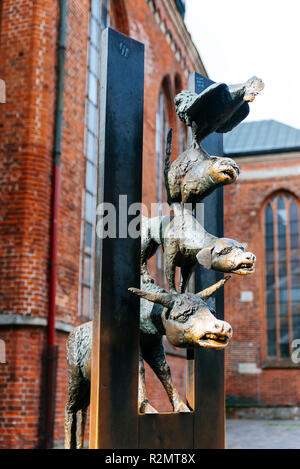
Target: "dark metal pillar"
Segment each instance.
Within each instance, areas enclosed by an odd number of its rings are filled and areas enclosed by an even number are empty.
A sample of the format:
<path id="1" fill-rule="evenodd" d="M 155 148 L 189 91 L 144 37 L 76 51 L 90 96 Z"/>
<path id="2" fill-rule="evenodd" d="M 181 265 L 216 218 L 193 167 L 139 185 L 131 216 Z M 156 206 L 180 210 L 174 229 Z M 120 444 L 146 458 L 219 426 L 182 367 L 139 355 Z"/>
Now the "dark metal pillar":
<path id="1" fill-rule="evenodd" d="M 219 449 L 225 447 L 225 406 L 224 383 L 224 351 L 199 349 L 195 349 L 194 354 L 189 351 L 188 358 L 188 394 L 193 401 L 192 403 L 195 410 L 194 431 L 194 448 L 205 449 Z M 203 220 L 205 229 L 210 233 L 219 237 L 223 237 L 223 188 L 220 187 L 204 200 L 204 207 Z M 198 292 L 220 280 L 223 274 L 210 270 L 206 270 L 198 266 L 195 273 L 195 291 Z M 202 143 L 203 149 L 210 155 L 223 156 L 223 134 L 212 133 Z M 189 80 L 189 90 L 199 93 L 214 82 L 201 75 L 192 73 Z M 210 300 L 215 310 L 217 319 L 224 319 L 224 296 L 223 289 L 220 289 L 214 297 Z"/>
<path id="2" fill-rule="evenodd" d="M 127 225 L 120 226 L 119 210 L 123 202 L 119 195 L 128 196 L 127 207 L 132 203 L 141 201 L 142 159 L 144 52 L 143 45 L 115 31 L 109 29 L 104 31 L 102 42 L 101 87 L 100 99 L 102 110 L 100 124 L 100 160 L 98 174 L 98 206 L 105 201 L 116 208 L 117 218 L 116 238 L 107 237 L 103 239 L 97 236 L 96 247 L 91 399 L 90 448 L 124 449 L 145 448 L 167 449 L 224 448 L 224 357 L 222 352 L 196 350 L 194 357 L 189 353 L 189 381 L 188 399 L 194 410 L 189 414 L 178 414 L 172 413 L 139 415 L 138 408 L 139 299 L 128 293 L 128 286 L 139 286 L 140 239 L 119 236 Z M 219 189 L 205 200 L 205 228 L 215 235 L 223 236 L 223 207 L 222 190 Z M 195 287 L 199 290 L 216 282 L 221 276 L 213 272 L 196 272 Z M 222 136 L 212 135 L 204 143 L 205 149 L 212 154 L 222 155 Z M 195 73 L 191 78 L 191 88 L 198 93 L 211 82 Z M 223 317 L 223 295 L 218 293 L 215 306 L 219 317 Z M 101 226 L 101 216 L 97 216 L 97 227 Z"/>
<path id="3" fill-rule="evenodd" d="M 139 415 L 139 447 L 157 449 L 221 449 L 225 447 L 224 353 L 220 351 L 199 349 L 187 350 L 187 400 L 193 411 L 189 414 L 178 414 L 174 413 Z M 223 191 L 221 187 L 204 200 L 204 226 L 211 233 L 218 236 L 223 236 Z M 215 283 L 222 278 L 222 274 L 212 271 L 202 270 L 198 268 L 194 278 L 194 285 L 195 291 L 199 291 Z M 223 138 L 221 134 L 211 134 L 203 143 L 203 148 L 211 155 L 223 156 Z M 189 89 L 199 93 L 213 82 L 198 74 L 193 73 L 190 78 Z M 213 300 L 218 318 L 223 318 L 224 308 L 224 299 L 223 294 L 220 289 Z"/>
<path id="4" fill-rule="evenodd" d="M 138 440 L 138 404 L 137 400 L 138 380 L 139 334 L 139 299 L 127 291 L 129 286 L 139 287 L 140 279 L 140 238 L 123 237 L 127 224 L 121 226 L 119 216 L 126 218 L 126 209 L 131 203 L 142 202 L 142 163 L 143 117 L 144 63 L 144 45 L 111 29 L 106 29 L 102 34 L 100 106 L 101 110 L 100 125 L 100 152 L 99 159 L 97 204 L 110 203 L 116 210 L 117 217 L 116 230 L 117 238 L 96 238 L 95 284 L 92 365 L 91 402 L 90 448 L 136 448 Z M 120 195 L 127 195 L 127 206 L 122 209 L 123 199 L 119 199 Z M 97 216 L 98 229 L 101 223 L 101 216 Z M 128 215 L 128 223 L 135 217 Z"/>

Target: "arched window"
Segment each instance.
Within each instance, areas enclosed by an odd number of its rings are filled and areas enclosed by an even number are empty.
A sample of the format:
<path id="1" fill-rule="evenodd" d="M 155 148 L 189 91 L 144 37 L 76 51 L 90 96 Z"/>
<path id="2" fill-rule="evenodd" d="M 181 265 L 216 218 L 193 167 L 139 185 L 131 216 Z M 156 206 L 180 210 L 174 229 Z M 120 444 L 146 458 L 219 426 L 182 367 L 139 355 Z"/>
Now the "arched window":
<path id="1" fill-rule="evenodd" d="M 169 128 L 168 123 L 168 116 L 166 99 L 165 95 L 162 90 L 159 95 L 158 108 L 156 119 L 156 151 L 157 159 L 156 157 L 157 167 L 157 196 L 156 198 L 158 203 L 165 202 L 166 200 L 166 193 L 164 181 L 164 165 L 165 155 L 166 141 L 167 133 Z"/>
<path id="2" fill-rule="evenodd" d="M 178 135 L 178 154 L 180 154 L 184 152 L 187 148 L 187 139 L 188 135 L 187 131 L 187 127 L 183 122 L 178 119 L 177 121 Z M 175 77 L 175 89 L 176 95 L 182 91 L 182 83 L 181 76 L 177 73 Z"/>
<path id="3" fill-rule="evenodd" d="M 264 215 L 265 235 L 265 274 L 266 296 L 266 328 L 267 356 L 279 359 L 291 357 L 292 351 L 292 340 L 300 338 L 300 285 L 299 206 L 298 200 L 290 194 L 281 192 L 274 195 L 267 204 Z"/>
<path id="4" fill-rule="evenodd" d="M 160 91 L 158 102 L 158 109 L 156 117 L 156 167 L 157 181 L 156 200 L 158 204 L 164 203 L 167 199 L 164 178 L 164 167 L 166 143 L 166 139 L 169 128 L 167 104 L 167 99 L 163 90 Z M 156 278 L 160 285 L 165 283 L 163 272 L 164 267 L 162 250 L 161 249 L 157 251 L 156 258 Z M 159 207 L 157 215 L 162 215 L 163 213 Z"/>
<path id="5" fill-rule="evenodd" d="M 98 150 L 99 136 L 98 131 L 100 106 L 99 101 L 100 45 L 101 34 L 103 29 L 110 25 L 109 4 L 109 0 L 91 0 L 90 5 L 89 28 L 87 59 L 86 117 L 85 120 L 85 186 L 83 192 L 81 255 L 80 284 L 79 299 L 79 310 L 82 317 L 89 320 L 92 316 L 93 292 L 93 275 L 94 255 L 96 211 L 96 179 L 98 160 Z"/>

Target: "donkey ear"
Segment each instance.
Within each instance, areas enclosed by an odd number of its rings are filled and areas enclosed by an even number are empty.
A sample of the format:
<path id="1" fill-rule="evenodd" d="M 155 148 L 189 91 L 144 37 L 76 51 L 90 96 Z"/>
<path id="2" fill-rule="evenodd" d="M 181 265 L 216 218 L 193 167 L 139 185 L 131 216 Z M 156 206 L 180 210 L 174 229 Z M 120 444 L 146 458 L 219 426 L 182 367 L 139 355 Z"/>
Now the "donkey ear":
<path id="1" fill-rule="evenodd" d="M 210 246 L 200 250 L 196 257 L 199 264 L 203 266 L 205 268 L 209 270 L 211 269 L 212 261 L 212 247 Z"/>

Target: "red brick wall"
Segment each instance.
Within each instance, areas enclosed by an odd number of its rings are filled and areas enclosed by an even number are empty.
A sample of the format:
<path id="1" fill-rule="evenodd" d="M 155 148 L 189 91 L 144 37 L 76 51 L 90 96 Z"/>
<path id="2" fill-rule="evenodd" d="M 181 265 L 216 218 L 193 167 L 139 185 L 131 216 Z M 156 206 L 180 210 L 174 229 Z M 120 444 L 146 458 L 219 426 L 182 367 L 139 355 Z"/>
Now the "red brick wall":
<path id="1" fill-rule="evenodd" d="M 248 243 L 248 250 L 254 252 L 257 258 L 255 273 L 249 276 L 232 276 L 230 283 L 225 289 L 225 319 L 230 322 L 233 328 L 233 339 L 226 352 L 226 386 L 227 396 L 237 401 L 271 405 L 300 405 L 300 378 L 299 369 L 262 369 L 261 373 L 252 375 L 240 374 L 238 370 L 238 363 L 256 363 L 257 368 L 261 368 L 265 356 L 264 347 L 265 340 L 264 291 L 265 282 L 264 273 L 264 244 L 262 211 L 265 200 L 275 191 L 282 189 L 293 192 L 298 198 L 300 194 L 299 176 L 279 177 L 273 179 L 239 180 L 233 185 L 225 187 L 224 207 L 225 217 L 225 236 Z M 260 171 L 264 170 L 267 174 L 269 168 L 275 169 L 288 168 L 299 166 L 297 160 L 284 160 L 279 157 L 276 161 L 268 161 L 243 163 L 242 157 L 237 160 L 241 170 L 241 175 L 245 174 L 250 171 Z M 241 291 L 252 291 L 254 295 L 253 302 L 240 302 Z"/>
<path id="2" fill-rule="evenodd" d="M 2 0 L 0 32 L 0 77 L 5 80 L 7 88 L 7 103 L 0 110 L 0 314 L 15 314 L 46 319 L 48 312 L 48 284 L 52 179 L 52 161 L 56 89 L 56 53 L 59 12 L 57 8 L 58 3 L 48 0 Z M 297 370 L 264 370 L 258 375 L 240 375 L 237 370 L 238 363 L 252 361 L 261 367 L 264 328 L 262 283 L 263 279 L 261 222 L 260 211 L 265 197 L 278 188 L 293 190 L 299 196 L 299 177 L 290 177 L 283 180 L 242 181 L 225 188 L 225 235 L 246 242 L 258 256 L 256 273 L 250 277 L 234 277 L 226 291 L 226 317 L 233 326 L 234 338 L 226 353 L 227 395 L 268 404 L 299 404 L 300 377 Z M 85 175 L 85 164 L 83 156 L 86 79 L 86 62 L 88 15 L 88 0 L 68 0 L 62 156 L 62 181 L 59 211 L 59 237 L 57 293 L 57 319 L 68 324 L 77 324 L 82 321 L 78 315 L 79 260 L 81 231 L 81 204 Z M 180 76 L 182 88 L 187 88 L 187 71 L 193 71 L 192 60 L 168 14 L 164 0 L 157 0 L 155 16 L 146 0 L 116 0 L 114 4 L 123 9 L 113 13 L 116 28 L 145 44 L 145 102 L 144 125 L 143 198 L 148 207 L 156 198 L 156 162 L 155 141 L 156 119 L 159 92 L 164 82 L 169 106 L 169 121 L 174 129 L 173 160 L 178 154 L 178 122 L 172 102 L 176 93 L 176 77 Z M 46 338 L 46 329 L 42 327 L 0 327 L 0 338 L 6 341 L 7 363 L 0 365 L 1 402 L 0 409 L 0 448 L 33 448 L 39 444 L 39 426 L 41 421 L 42 359 Z M 64 406 L 66 401 L 67 381 L 65 347 L 67 333 L 57 332 L 56 343 L 59 347 L 55 425 L 55 442 L 63 441 Z M 160 412 L 171 409 L 161 385 L 147 369 L 148 399 Z M 176 357 L 168 357 L 175 383 L 184 398 L 184 360 Z M 241 164 L 243 170 L 264 168 L 297 163 L 273 163 Z M 240 290 L 250 290 L 255 292 L 253 303 L 240 303 Z M 163 29 L 169 32 L 169 43 Z"/>
<path id="3" fill-rule="evenodd" d="M 149 402 L 157 411 L 162 412 L 172 412 L 172 407 L 170 403 L 166 393 L 161 383 L 154 373 L 150 367 L 146 363 L 145 367 L 146 379 L 146 384 L 147 394 Z M 185 402 L 185 366 L 186 360 L 183 358 L 175 356 L 167 355 L 167 360 L 170 367 L 174 384 L 182 400 Z"/>
<path id="4" fill-rule="evenodd" d="M 4 312 L 43 316 L 47 315 L 48 302 L 46 285 L 49 244 L 49 227 L 52 161 L 54 113 L 55 99 L 55 69 L 56 25 L 57 17 L 56 2 L 48 1 L 16 0 L 6 0 L 1 3 L 1 44 L 0 75 L 5 80 L 7 88 L 7 103 L 1 107 L 0 124 L 0 246 L 1 257 L 0 272 L 0 309 Z"/>
<path id="5" fill-rule="evenodd" d="M 56 42 L 57 4 L 51 1 L 7 0 L 1 2 L 0 53 L 0 74 L 7 86 L 7 103 L 1 106 L 0 123 L 0 250 L 1 254 L 0 273 L 0 309 L 2 314 L 18 314 L 36 317 L 46 317 L 48 312 L 48 291 L 47 284 L 49 249 L 49 229 L 51 197 L 52 156 L 54 131 Z M 1 365 L 0 372 L 1 379 L 0 444 L 1 448 L 22 447 L 31 447 L 36 444 L 39 413 L 39 399 L 41 367 L 41 356 L 45 335 L 41 330 L 1 328 L 1 337 L 6 341 L 7 365 Z"/>
<path id="6" fill-rule="evenodd" d="M 40 329 L 34 329 L 10 328 L 5 331 L 1 331 L 1 337 L 6 343 L 7 364 L 1 364 L 0 373 L 1 401 L 0 410 L 0 449 L 15 448 L 32 448 L 38 444 L 38 425 L 40 413 L 40 388 L 42 368 L 41 354 L 43 349 L 45 336 Z"/>
<path id="7" fill-rule="evenodd" d="M 78 299 L 81 229 L 81 214 L 82 192 L 85 182 L 84 137 L 85 109 L 86 82 L 87 76 L 87 37 L 89 14 L 89 0 L 69 0 L 67 14 L 67 35 L 64 92 L 63 135 L 61 165 L 61 190 L 59 211 L 58 256 L 58 270 L 56 303 L 57 307 L 57 319 L 67 323 L 76 324 L 81 321 L 78 317 Z"/>
<path id="8" fill-rule="evenodd" d="M 44 329 L 38 328 L 32 328 L 12 327 L 1 331 L 1 337 L 6 343 L 6 364 L 1 364 L 0 375 L 1 402 L 0 409 L 0 449 L 14 448 L 25 449 L 39 447 L 42 438 L 43 420 L 45 414 L 44 401 L 45 397 L 43 363 L 42 358 L 46 345 Z M 67 375 L 65 350 L 66 334 L 58 333 L 56 339 L 59 350 L 57 369 L 57 381 L 56 404 L 54 435 L 56 441 L 62 441 L 64 437 L 64 410 L 67 393 Z"/>

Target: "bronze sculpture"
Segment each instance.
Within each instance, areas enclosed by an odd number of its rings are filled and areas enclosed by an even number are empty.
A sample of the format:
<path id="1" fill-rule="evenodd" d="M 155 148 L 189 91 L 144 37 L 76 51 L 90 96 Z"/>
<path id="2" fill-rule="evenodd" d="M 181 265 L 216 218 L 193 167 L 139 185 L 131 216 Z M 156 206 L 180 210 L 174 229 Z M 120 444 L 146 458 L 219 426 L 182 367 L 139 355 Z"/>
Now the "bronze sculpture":
<path id="1" fill-rule="evenodd" d="M 157 413 L 148 401 L 145 384 L 144 359 L 148 363 L 163 384 L 175 412 L 190 412 L 189 408 L 180 398 L 173 383 L 170 369 L 166 359 L 162 338 L 164 334 L 174 346 L 186 348 L 200 347 L 221 350 L 226 347 L 232 335 L 232 327 L 226 322 L 215 318 L 214 311 L 206 301 L 214 293 L 231 277 L 226 277 L 198 294 L 185 293 L 187 283 L 197 263 L 208 269 L 245 275 L 254 272 L 255 255 L 246 251 L 246 245 L 227 238 L 218 238 L 208 233 L 194 217 L 192 213 L 184 208 L 183 204 L 191 203 L 193 208 L 216 188 L 234 182 L 239 174 L 239 168 L 232 159 L 208 155 L 201 146 L 202 140 L 212 132 L 228 132 L 249 114 L 249 103 L 263 88 L 263 82 L 255 77 L 240 85 L 214 84 L 198 95 L 189 91 L 182 91 L 175 99 L 176 111 L 180 119 L 192 128 L 193 141 L 191 147 L 180 155 L 171 165 L 171 153 L 172 131 L 168 133 L 165 166 L 165 181 L 169 204 L 174 208 L 175 216 L 144 219 L 142 229 L 141 269 L 143 289 L 129 288 L 131 292 L 141 297 L 140 316 L 140 346 L 138 408 L 140 413 Z M 65 420 L 65 448 L 83 448 L 84 428 L 87 408 L 90 401 L 92 322 L 88 322 L 74 329 L 68 339 L 67 350 L 69 386 Z M 163 246 L 169 292 L 155 285 L 149 274 L 147 262 L 155 253 L 159 245 Z M 181 266 L 182 280 L 180 293 L 176 292 L 175 279 L 175 268 Z"/>
<path id="2" fill-rule="evenodd" d="M 219 186 L 234 183 L 239 174 L 239 169 L 235 161 L 229 158 L 214 156 L 210 156 L 197 144 L 193 143 L 191 147 L 184 152 L 170 165 L 171 149 L 172 129 L 170 129 L 167 139 L 167 146 L 164 173 L 167 193 L 167 198 L 169 205 L 177 203 L 190 203 L 194 206 L 215 190 Z"/>
<path id="3" fill-rule="evenodd" d="M 184 123 L 192 128 L 193 140 L 199 147 L 202 140 L 208 136 L 211 132 L 225 133 L 230 131 L 248 116 L 250 110 L 248 102 L 252 102 L 259 93 L 263 90 L 264 86 L 262 80 L 256 77 L 252 77 L 243 84 L 231 85 L 227 85 L 224 83 L 214 83 L 203 91 L 199 95 L 191 91 L 184 90 L 175 97 L 176 112 L 178 116 Z"/>
<path id="4" fill-rule="evenodd" d="M 230 277 L 226 277 L 214 285 L 197 294 L 189 293 L 182 294 L 168 292 L 153 284 L 143 285 L 143 290 L 132 288 L 128 289 L 142 298 L 140 312 L 140 354 L 139 377 L 138 410 L 142 413 L 156 413 L 155 409 L 149 404 L 146 392 L 145 382 L 144 359 L 148 363 L 162 383 L 167 393 L 173 408 L 174 412 L 189 412 L 190 410 L 180 397 L 173 383 L 170 369 L 167 362 L 162 341 L 162 336 L 166 335 L 170 343 L 175 346 L 184 348 L 201 347 L 219 350 L 226 348 L 232 335 L 232 327 L 226 322 L 215 318 L 213 310 L 205 301 L 226 283 Z M 86 413 L 90 400 L 91 359 L 92 337 L 92 321 L 76 327 L 70 334 L 67 345 L 67 352 L 69 383 L 68 398 L 66 406 L 65 429 L 65 449 L 83 448 Z"/>
<path id="5" fill-rule="evenodd" d="M 170 165 L 171 146 L 172 132 L 168 134 L 165 167 L 165 179 L 169 205 L 178 202 L 196 204 L 213 191 L 216 187 L 234 182 L 239 174 L 238 168 L 235 162 L 229 158 L 208 155 L 201 146 L 202 140 L 213 132 L 224 133 L 230 131 L 249 115 L 249 104 L 264 87 L 263 81 L 253 76 L 244 84 L 228 86 L 224 83 L 215 83 L 211 85 L 198 95 L 190 91 L 184 90 L 175 97 L 175 104 L 178 117 L 187 125 L 191 127 L 193 140 L 189 149 L 184 152 Z"/>
<path id="6" fill-rule="evenodd" d="M 144 224 L 142 228 L 141 273 L 145 282 L 153 281 L 147 268 L 147 260 L 153 256 L 160 244 L 164 251 L 165 267 L 169 291 L 176 291 L 175 280 L 175 268 L 180 265 L 182 275 L 181 292 L 185 291 L 189 279 L 198 261 L 204 268 L 243 275 L 254 272 L 255 255 L 249 252 L 245 252 L 246 246 L 236 241 L 224 238 L 219 239 L 207 233 L 188 210 L 184 210 L 183 204 L 191 204 L 193 208 L 219 186 L 233 183 L 239 175 L 239 168 L 232 159 L 208 155 L 201 146 L 202 140 L 213 132 L 225 133 L 231 130 L 249 114 L 249 104 L 264 87 L 263 81 L 253 76 L 245 84 L 227 86 L 223 83 L 214 83 L 198 95 L 190 91 L 184 90 L 175 97 L 176 112 L 181 120 L 192 128 L 193 142 L 189 149 L 184 152 L 171 164 L 172 129 L 168 132 L 164 173 L 168 204 L 174 209 L 175 217 L 157 217 L 148 220 L 144 217 Z"/>
<path id="7" fill-rule="evenodd" d="M 176 291 L 175 278 L 176 267 L 181 267 L 182 280 L 180 290 L 182 294 L 185 291 L 190 277 L 196 267 L 197 262 L 207 269 L 211 269 L 222 272 L 244 275 L 253 273 L 256 258 L 254 254 L 246 251 L 246 245 L 234 240 L 225 238 L 218 238 L 208 233 L 188 210 L 183 210 L 182 214 L 171 217 L 165 216 L 150 218 L 152 219 L 143 218 L 141 251 L 141 271 L 144 282 L 153 282 L 147 267 L 147 262 L 149 258 L 153 256 L 160 244 L 163 248 L 165 263 L 165 270 L 169 291 Z"/>

